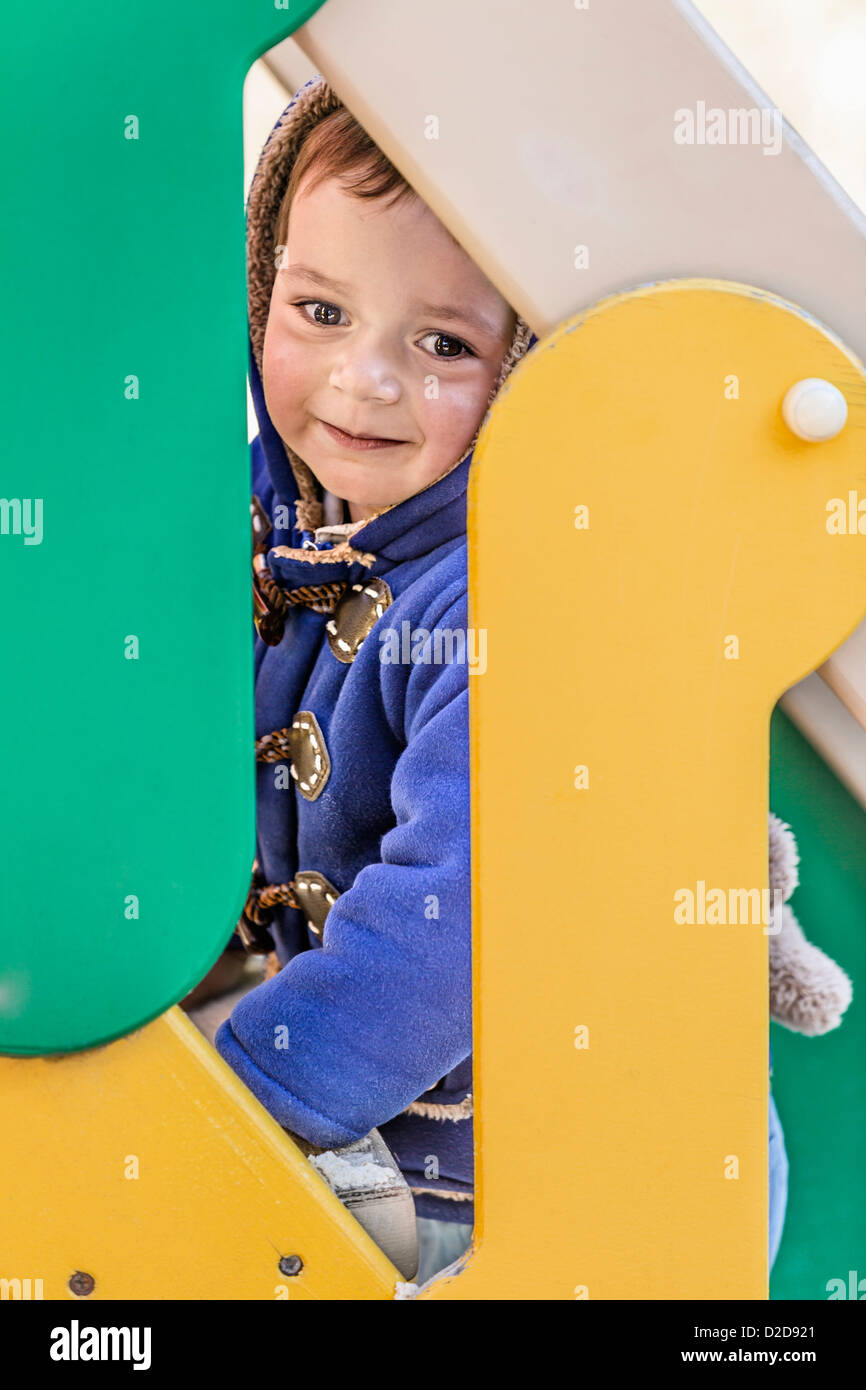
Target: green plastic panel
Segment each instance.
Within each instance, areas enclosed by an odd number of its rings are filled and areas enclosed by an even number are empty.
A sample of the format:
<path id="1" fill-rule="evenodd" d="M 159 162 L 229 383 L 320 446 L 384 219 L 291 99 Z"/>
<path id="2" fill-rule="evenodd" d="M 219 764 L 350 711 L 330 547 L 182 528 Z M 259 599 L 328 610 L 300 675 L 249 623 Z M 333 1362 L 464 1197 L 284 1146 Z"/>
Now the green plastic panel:
<path id="1" fill-rule="evenodd" d="M 119 1036 L 159 1015 L 200 979 L 229 937 L 243 905 L 255 849 L 249 482 L 245 384 L 247 361 L 242 91 L 252 61 L 311 17 L 321 1 L 213 0 L 206 8 L 174 0 L 127 6 L 93 0 L 87 5 L 7 6 L 3 15 L 1 96 L 6 199 L 1 231 L 5 269 L 2 378 L 5 439 L 0 479 L 7 520 L 0 538 L 0 770 L 0 1052 L 27 1054 L 81 1049 Z"/>
<path id="2" fill-rule="evenodd" d="M 840 1278 L 850 1290 L 852 1270 L 858 1280 L 866 1278 L 866 1207 L 863 1200 L 863 1176 L 866 1171 L 866 1015 L 860 990 L 866 974 L 866 813 L 778 706 L 771 722 L 770 807 L 793 827 L 800 853 L 800 884 L 790 901 L 807 937 L 836 960 L 854 981 L 854 998 L 839 1027 L 823 1037 L 808 1038 L 771 1024 L 773 1059 L 772 1087 L 783 1128 L 790 1167 L 788 1211 L 781 1243 L 771 1276 L 771 1299 L 827 1300 L 829 1282 Z"/>

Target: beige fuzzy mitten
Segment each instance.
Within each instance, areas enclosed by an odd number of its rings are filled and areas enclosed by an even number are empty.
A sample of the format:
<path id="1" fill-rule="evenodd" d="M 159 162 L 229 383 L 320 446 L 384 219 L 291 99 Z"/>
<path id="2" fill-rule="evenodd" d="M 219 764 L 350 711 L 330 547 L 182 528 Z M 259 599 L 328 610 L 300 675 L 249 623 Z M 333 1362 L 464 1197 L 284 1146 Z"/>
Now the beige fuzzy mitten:
<path id="1" fill-rule="evenodd" d="M 769 936 L 770 1017 L 787 1028 L 811 1036 L 821 1035 L 837 1027 L 852 998 L 852 983 L 846 973 L 828 955 L 806 939 L 802 929 L 787 901 L 799 883 L 797 867 L 800 858 L 791 828 L 771 812 L 769 816 L 769 891 L 780 890 L 784 900 L 781 906 L 781 930 Z"/>

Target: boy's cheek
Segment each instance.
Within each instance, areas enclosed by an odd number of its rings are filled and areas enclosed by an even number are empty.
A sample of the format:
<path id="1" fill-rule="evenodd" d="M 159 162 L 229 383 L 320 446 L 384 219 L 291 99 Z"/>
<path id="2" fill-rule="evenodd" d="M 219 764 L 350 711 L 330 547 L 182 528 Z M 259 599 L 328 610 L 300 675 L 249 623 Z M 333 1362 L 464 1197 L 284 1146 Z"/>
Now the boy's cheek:
<path id="1" fill-rule="evenodd" d="M 453 452 L 470 441 L 484 416 L 490 384 L 485 381 L 471 388 L 453 386 L 447 390 L 440 389 L 439 399 L 424 400 L 422 429 L 426 441 L 446 453 Z"/>
<path id="2" fill-rule="evenodd" d="M 303 355 L 297 353 L 291 345 L 272 335 L 270 338 L 266 337 L 263 355 L 263 385 L 268 411 L 274 424 L 278 424 L 277 415 L 282 418 L 295 415 L 306 394 L 306 375 L 303 364 Z"/>

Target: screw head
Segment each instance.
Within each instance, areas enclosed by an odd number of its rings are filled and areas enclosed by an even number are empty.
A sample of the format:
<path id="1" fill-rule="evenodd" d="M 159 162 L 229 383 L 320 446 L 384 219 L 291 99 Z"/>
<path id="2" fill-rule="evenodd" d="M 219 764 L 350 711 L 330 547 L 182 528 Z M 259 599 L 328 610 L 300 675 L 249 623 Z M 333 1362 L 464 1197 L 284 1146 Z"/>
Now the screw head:
<path id="1" fill-rule="evenodd" d="M 81 1271 L 76 1271 L 70 1278 L 68 1282 L 68 1286 L 71 1292 L 77 1296 L 82 1297 L 89 1296 L 93 1291 L 95 1287 L 95 1280 L 92 1275 Z"/>
<path id="2" fill-rule="evenodd" d="M 788 389 L 782 404 L 782 415 L 789 429 L 799 438 L 809 442 L 823 442 L 838 436 L 847 421 L 848 411 L 847 403 L 841 391 L 827 380 L 820 378 L 807 378 L 797 382 Z"/>
<path id="3" fill-rule="evenodd" d="M 300 1256 L 294 1254 L 283 1257 L 279 1260 L 279 1269 L 281 1273 L 290 1277 L 297 1276 L 303 1268 L 303 1262 Z"/>

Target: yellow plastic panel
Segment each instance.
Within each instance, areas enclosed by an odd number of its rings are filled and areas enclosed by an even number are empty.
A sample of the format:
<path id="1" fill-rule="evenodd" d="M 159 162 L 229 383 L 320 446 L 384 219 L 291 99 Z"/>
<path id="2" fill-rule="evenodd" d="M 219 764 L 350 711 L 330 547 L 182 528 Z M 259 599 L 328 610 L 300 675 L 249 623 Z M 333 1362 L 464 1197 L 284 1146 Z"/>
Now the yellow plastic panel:
<path id="1" fill-rule="evenodd" d="M 676 923 L 674 894 L 681 889 L 766 889 L 770 713 L 782 691 L 824 661 L 866 611 L 866 543 L 827 532 L 827 502 L 857 488 L 866 496 L 866 395 L 862 367 L 829 333 L 798 309 L 749 286 L 681 280 L 611 298 L 564 325 L 515 372 L 484 429 L 470 490 L 470 624 L 488 631 L 486 673 L 470 681 L 473 757 L 477 1202 L 476 1248 L 462 1274 L 441 1279 L 425 1297 L 510 1299 L 767 1298 L 768 938 L 762 920 L 732 925 Z M 807 445 L 787 431 L 779 407 L 790 384 L 809 376 L 827 377 L 848 399 L 849 424 L 829 443 Z"/>
<path id="2" fill-rule="evenodd" d="M 78 1272 L 96 1281 L 88 1301 L 110 1299 L 390 1299 L 401 1276 L 319 1177 L 295 1145 L 228 1068 L 179 1009 L 174 1008 L 146 1028 L 105 1048 L 53 1058 L 0 1059 L 0 1082 L 5 1118 L 0 1157 L 2 1277 L 42 1279 L 45 1299 L 76 1299 L 68 1280 Z M 279 1259 L 295 1254 L 304 1262 L 299 1275 L 281 1273 Z"/>

